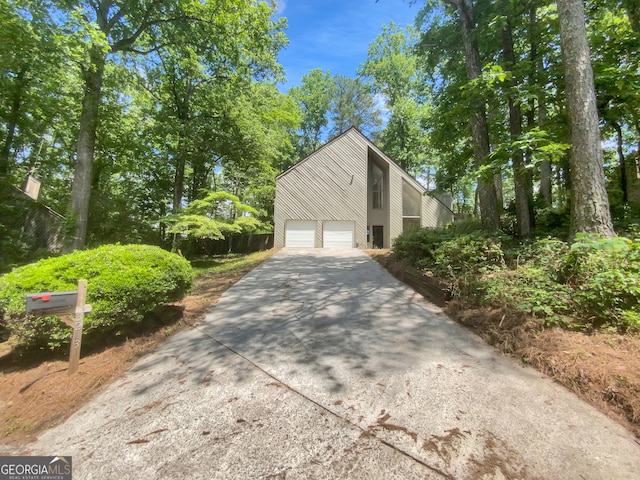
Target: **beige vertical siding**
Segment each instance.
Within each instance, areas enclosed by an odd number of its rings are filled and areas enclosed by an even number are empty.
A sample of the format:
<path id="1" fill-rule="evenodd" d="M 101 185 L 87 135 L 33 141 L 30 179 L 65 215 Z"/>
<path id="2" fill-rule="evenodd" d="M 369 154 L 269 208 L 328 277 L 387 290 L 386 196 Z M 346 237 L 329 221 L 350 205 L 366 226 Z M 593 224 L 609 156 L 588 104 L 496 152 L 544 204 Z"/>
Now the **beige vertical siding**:
<path id="1" fill-rule="evenodd" d="M 357 247 L 366 248 L 367 206 L 367 140 L 357 130 L 352 129 L 327 144 L 276 179 L 276 195 L 274 212 L 275 230 L 274 244 L 283 247 L 285 223 L 286 219 L 317 220 L 321 222 L 327 220 L 350 220 L 355 222 L 355 242 Z M 316 230 L 316 246 L 322 245 L 322 229 L 320 224 Z"/>
<path id="2" fill-rule="evenodd" d="M 375 224 L 384 226 L 384 247 L 391 247 L 393 240 L 403 231 L 402 204 L 402 183 L 403 177 L 423 194 L 425 190 L 420 184 L 390 159 L 356 129 L 352 128 L 327 144 L 277 178 L 274 217 L 275 226 L 274 243 L 276 247 L 284 246 L 286 220 L 317 220 L 315 246 L 322 246 L 322 222 L 328 220 L 355 221 L 355 247 L 366 248 L 366 229 Z M 453 214 L 442 202 L 427 196 L 422 196 L 422 227 L 435 227 L 444 225 L 453 221 Z M 371 210 L 370 167 L 370 160 L 388 166 L 385 182 L 384 212 Z M 381 215 L 385 218 L 383 223 L 376 223 L 382 220 Z"/>
<path id="3" fill-rule="evenodd" d="M 390 218 L 389 247 L 393 247 L 393 242 L 397 236 L 401 234 L 403 230 L 402 194 L 402 182 L 403 176 L 407 176 L 407 174 L 394 164 L 389 167 L 389 184 Z"/>
<path id="4" fill-rule="evenodd" d="M 427 195 L 423 195 L 422 200 L 422 220 L 421 225 L 424 227 L 440 227 L 448 224 L 454 221 L 454 213 L 440 201 Z"/>

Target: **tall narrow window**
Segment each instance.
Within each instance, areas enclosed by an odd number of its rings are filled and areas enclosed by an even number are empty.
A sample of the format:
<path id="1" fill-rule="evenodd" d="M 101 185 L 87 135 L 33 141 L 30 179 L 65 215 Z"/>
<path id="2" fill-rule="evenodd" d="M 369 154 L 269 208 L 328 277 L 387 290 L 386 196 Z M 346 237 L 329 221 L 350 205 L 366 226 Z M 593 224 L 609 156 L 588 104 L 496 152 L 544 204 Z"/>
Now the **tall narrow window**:
<path id="1" fill-rule="evenodd" d="M 381 169 L 374 165 L 373 166 L 372 199 L 372 209 L 383 209 L 384 205 L 383 198 L 384 200 L 383 189 L 383 173 Z"/>
<path id="2" fill-rule="evenodd" d="M 403 179 L 402 187 L 403 201 L 402 207 L 403 213 L 403 217 L 416 217 L 420 218 L 421 212 L 421 193 L 413 187 L 409 185 L 409 183 Z"/>
<path id="3" fill-rule="evenodd" d="M 413 187 L 406 181 L 403 179 L 402 191 L 403 231 L 409 231 L 416 228 L 420 228 L 421 224 L 421 208 L 422 196 L 420 192 Z"/>

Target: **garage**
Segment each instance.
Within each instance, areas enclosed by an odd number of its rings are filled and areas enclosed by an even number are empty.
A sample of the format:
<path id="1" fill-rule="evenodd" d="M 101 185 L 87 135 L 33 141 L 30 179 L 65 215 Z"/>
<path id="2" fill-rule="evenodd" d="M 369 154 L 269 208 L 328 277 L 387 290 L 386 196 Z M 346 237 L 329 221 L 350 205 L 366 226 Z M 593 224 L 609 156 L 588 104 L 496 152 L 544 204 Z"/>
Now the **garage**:
<path id="1" fill-rule="evenodd" d="M 316 220 L 287 220 L 285 234 L 285 247 L 304 247 L 311 248 L 315 247 Z"/>
<path id="2" fill-rule="evenodd" d="M 323 247 L 328 248 L 354 248 L 354 221 L 325 221 L 323 224 Z"/>

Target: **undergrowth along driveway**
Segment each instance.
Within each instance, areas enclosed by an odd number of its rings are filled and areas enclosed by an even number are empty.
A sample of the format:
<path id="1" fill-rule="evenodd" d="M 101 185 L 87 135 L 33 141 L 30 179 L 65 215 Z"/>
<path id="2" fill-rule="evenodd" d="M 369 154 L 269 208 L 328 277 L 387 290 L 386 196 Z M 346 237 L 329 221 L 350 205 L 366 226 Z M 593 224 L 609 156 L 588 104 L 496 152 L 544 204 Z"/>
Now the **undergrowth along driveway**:
<path id="1" fill-rule="evenodd" d="M 636 334 L 623 335 L 605 332 L 586 333 L 555 328 L 542 328 L 539 323 L 519 312 L 514 312 L 504 309 L 470 306 L 458 301 L 451 301 L 444 309 L 453 318 L 479 334 L 483 339 L 503 353 L 514 357 L 546 374 L 572 391 L 578 396 L 627 428 L 640 439 L 640 336 Z M 409 266 L 408 262 L 400 260 L 389 250 L 373 250 L 367 252 L 395 276 L 402 280 L 403 271 Z"/>

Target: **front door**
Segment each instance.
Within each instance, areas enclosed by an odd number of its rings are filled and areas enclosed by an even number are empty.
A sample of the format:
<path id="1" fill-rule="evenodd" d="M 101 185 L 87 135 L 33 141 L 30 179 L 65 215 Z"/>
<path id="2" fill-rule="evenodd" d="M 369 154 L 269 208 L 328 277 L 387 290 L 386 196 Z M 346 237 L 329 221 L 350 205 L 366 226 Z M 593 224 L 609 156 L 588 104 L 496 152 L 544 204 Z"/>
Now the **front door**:
<path id="1" fill-rule="evenodd" d="M 373 248 L 380 248 L 380 249 L 384 248 L 384 241 L 383 226 L 374 226 L 376 225 L 372 226 L 373 234 Z"/>

